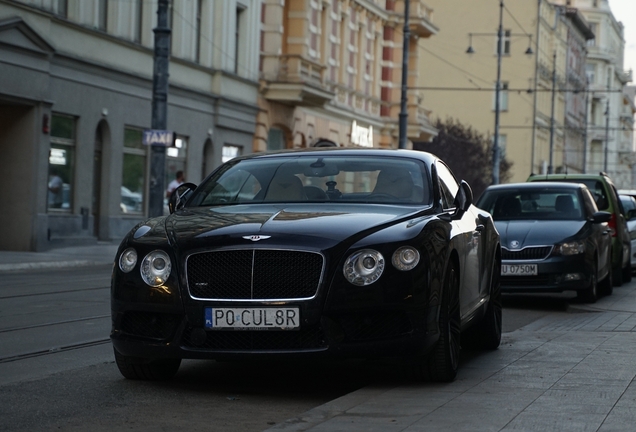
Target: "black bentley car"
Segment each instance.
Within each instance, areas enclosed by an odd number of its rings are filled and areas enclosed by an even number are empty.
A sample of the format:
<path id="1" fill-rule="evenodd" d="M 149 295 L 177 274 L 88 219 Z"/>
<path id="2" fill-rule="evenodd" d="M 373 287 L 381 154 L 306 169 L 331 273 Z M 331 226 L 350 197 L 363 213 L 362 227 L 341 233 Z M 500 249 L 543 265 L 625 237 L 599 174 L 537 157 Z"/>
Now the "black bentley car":
<path id="1" fill-rule="evenodd" d="M 537 292 L 554 292 L 575 291 L 585 302 L 596 302 L 600 290 L 610 295 L 613 289 L 612 279 L 611 230 L 608 224 L 612 214 L 599 211 L 590 191 L 584 184 L 557 182 L 532 182 L 489 186 L 478 201 L 478 205 L 492 214 L 501 237 L 502 259 L 501 288 L 504 293 Z"/>
<path id="2" fill-rule="evenodd" d="M 397 358 L 412 369 L 415 376 L 448 382 L 456 376 L 460 346 L 495 350 L 501 339 L 500 264 L 499 236 L 490 215 L 472 205 L 472 191 L 466 182 L 458 183 L 446 164 L 429 153 L 405 150 L 355 149 L 326 149 L 262 153 L 230 160 L 211 173 L 199 186 L 184 183 L 170 198 L 171 215 L 141 222 L 123 240 L 117 254 L 112 280 L 112 338 L 118 370 L 128 379 L 166 379 L 176 374 L 182 358 L 223 360 L 273 358 Z"/>

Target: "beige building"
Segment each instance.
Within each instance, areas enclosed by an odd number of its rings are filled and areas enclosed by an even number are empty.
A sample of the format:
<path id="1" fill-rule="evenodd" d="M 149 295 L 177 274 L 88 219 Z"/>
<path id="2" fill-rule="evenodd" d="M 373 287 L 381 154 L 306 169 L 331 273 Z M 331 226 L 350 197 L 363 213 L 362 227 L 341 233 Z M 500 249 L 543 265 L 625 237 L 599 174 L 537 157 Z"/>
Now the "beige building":
<path id="1" fill-rule="evenodd" d="M 260 151 L 311 146 L 320 140 L 329 140 L 341 146 L 398 147 L 398 117 L 400 112 L 404 15 L 404 0 L 313 0 L 297 1 L 263 0 L 261 23 L 261 46 L 259 111 L 254 139 L 254 151 Z M 432 22 L 432 11 L 428 6 L 428 1 L 410 0 L 410 25 L 408 86 L 415 87 L 425 72 L 419 67 L 424 41 L 439 30 Z M 408 139 L 413 140 L 428 140 L 437 133 L 429 121 L 429 112 L 419 90 L 409 90 L 408 95 Z"/>
<path id="2" fill-rule="evenodd" d="M 424 90 L 423 102 L 433 110 L 432 118 L 453 118 L 492 138 L 495 130 L 495 90 L 497 78 L 497 32 L 502 11 L 500 119 L 499 124 L 499 144 L 503 156 L 513 163 L 511 181 L 524 181 L 532 173 L 572 171 L 583 171 L 585 110 L 584 99 L 585 77 L 584 61 L 586 40 L 593 36 L 582 15 L 574 8 L 558 7 L 547 1 L 506 1 L 502 10 L 497 2 L 478 0 L 468 2 L 460 0 L 428 0 L 440 29 L 439 35 L 427 44 L 420 59 L 420 69 L 425 71 L 420 85 Z M 472 53 L 467 52 L 470 45 Z"/>

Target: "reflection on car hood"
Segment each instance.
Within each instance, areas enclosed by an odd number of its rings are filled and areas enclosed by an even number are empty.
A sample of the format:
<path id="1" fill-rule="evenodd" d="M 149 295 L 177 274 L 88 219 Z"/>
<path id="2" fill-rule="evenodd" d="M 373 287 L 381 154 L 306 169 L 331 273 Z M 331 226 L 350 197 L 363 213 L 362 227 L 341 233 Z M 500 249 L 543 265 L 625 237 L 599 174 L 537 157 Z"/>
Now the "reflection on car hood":
<path id="1" fill-rule="evenodd" d="M 587 221 L 559 221 L 514 220 L 510 221 L 495 221 L 496 227 L 500 234 L 501 246 L 510 249 L 520 249 L 528 246 L 541 245 L 551 245 L 560 242 L 573 236 L 579 232 L 585 225 Z M 512 242 L 518 242 L 518 245 L 512 246 Z"/>
<path id="2" fill-rule="evenodd" d="M 268 245 L 296 245 L 311 244 L 320 248 L 328 248 L 362 231 L 372 232 L 400 219 L 414 214 L 421 209 L 372 205 L 342 206 L 326 206 L 322 209 L 315 206 L 297 205 L 270 205 L 248 206 L 236 206 L 184 209 L 166 218 L 166 229 L 170 238 L 182 247 L 194 248 L 207 246 L 212 239 L 217 247 L 235 244 L 251 244 L 251 242 L 262 241 Z"/>

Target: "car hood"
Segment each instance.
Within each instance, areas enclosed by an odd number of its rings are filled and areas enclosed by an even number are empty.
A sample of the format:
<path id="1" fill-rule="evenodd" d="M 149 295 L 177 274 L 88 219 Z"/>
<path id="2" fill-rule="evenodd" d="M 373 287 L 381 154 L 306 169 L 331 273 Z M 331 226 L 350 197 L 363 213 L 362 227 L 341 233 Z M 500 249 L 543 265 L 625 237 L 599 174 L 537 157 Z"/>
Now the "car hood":
<path id="1" fill-rule="evenodd" d="M 311 246 L 320 249 L 329 248 L 349 238 L 356 240 L 402 220 L 408 220 L 420 213 L 422 208 L 374 205 L 325 206 L 319 209 L 315 206 L 299 205 L 270 205 L 248 206 L 239 205 L 222 207 L 183 209 L 167 217 L 165 221 L 165 228 L 171 243 L 181 248 L 196 248 L 209 246 L 212 241 L 215 247 L 257 244 L 271 246 Z"/>
<path id="2" fill-rule="evenodd" d="M 550 245 L 558 243 L 575 235 L 584 227 L 587 221 L 548 221 L 544 220 L 538 221 L 522 220 L 524 221 L 513 220 L 511 221 L 495 221 L 496 228 L 499 232 L 502 246 L 509 249 L 520 249 L 528 246 L 545 245 Z M 512 242 L 518 242 L 518 245 L 512 246 Z"/>

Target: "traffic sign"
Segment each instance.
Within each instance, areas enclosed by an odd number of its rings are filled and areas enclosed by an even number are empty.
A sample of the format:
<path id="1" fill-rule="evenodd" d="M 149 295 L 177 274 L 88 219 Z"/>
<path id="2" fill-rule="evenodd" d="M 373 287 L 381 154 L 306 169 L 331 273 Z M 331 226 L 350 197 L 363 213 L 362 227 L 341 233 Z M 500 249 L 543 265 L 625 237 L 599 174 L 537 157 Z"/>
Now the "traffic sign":
<path id="1" fill-rule="evenodd" d="M 142 145 L 162 145 L 168 147 L 174 145 L 174 138 L 175 136 L 174 131 L 151 129 L 143 131 Z"/>

